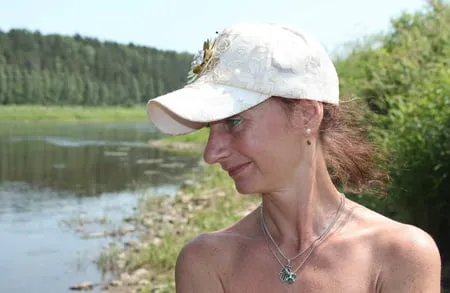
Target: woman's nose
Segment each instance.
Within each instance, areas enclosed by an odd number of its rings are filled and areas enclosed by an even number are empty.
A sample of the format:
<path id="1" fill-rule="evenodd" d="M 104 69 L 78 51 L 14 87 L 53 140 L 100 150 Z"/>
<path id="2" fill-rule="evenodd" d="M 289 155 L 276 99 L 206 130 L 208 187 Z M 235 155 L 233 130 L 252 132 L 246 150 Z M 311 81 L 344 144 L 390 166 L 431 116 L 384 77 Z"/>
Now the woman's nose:
<path id="1" fill-rule="evenodd" d="M 210 164 L 214 164 L 222 161 L 223 159 L 228 157 L 230 152 L 229 148 L 229 144 L 227 134 L 223 131 L 221 131 L 217 126 L 219 125 L 214 125 L 210 127 L 210 131 L 207 143 L 205 148 L 203 157 L 206 163 Z"/>

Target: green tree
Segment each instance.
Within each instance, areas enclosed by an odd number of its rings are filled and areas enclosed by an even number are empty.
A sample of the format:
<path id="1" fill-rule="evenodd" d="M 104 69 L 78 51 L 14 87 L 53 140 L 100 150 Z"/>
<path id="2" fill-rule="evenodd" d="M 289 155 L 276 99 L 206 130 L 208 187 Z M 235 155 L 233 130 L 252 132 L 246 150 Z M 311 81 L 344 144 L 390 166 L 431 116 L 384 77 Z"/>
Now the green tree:
<path id="1" fill-rule="evenodd" d="M 0 65 L 0 104 L 4 104 L 6 102 L 7 88 L 8 88 L 6 72 L 5 71 L 5 67 L 1 67 Z"/>
<path id="2" fill-rule="evenodd" d="M 342 92 L 347 95 L 358 96 L 366 100 L 372 112 L 367 115 L 374 123 L 371 128 L 372 137 L 385 147 L 389 164 L 387 168 L 391 177 L 388 188 L 389 194 L 381 210 L 387 214 L 401 221 L 414 224 L 429 232 L 438 241 L 443 253 L 449 253 L 450 241 L 448 234 L 450 227 L 450 201 L 448 197 L 450 190 L 450 11 L 450 5 L 439 1 L 431 1 L 425 10 L 412 14 L 405 13 L 392 21 L 392 31 L 383 36 L 377 36 L 377 41 L 360 46 L 344 58 L 338 59 L 337 67 L 341 77 Z"/>

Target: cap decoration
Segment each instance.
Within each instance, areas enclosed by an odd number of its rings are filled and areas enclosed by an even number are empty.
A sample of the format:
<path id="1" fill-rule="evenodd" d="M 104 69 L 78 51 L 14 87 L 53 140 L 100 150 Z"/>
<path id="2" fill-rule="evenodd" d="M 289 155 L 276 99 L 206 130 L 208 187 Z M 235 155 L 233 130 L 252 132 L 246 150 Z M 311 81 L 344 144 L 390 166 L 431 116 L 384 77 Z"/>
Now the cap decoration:
<path id="1" fill-rule="evenodd" d="M 188 74 L 187 81 L 188 84 L 194 82 L 199 76 L 210 64 L 212 60 L 212 57 L 215 51 L 217 38 L 207 39 L 203 44 L 203 50 L 201 50 L 195 55 L 193 60 L 191 64 L 191 68 Z"/>

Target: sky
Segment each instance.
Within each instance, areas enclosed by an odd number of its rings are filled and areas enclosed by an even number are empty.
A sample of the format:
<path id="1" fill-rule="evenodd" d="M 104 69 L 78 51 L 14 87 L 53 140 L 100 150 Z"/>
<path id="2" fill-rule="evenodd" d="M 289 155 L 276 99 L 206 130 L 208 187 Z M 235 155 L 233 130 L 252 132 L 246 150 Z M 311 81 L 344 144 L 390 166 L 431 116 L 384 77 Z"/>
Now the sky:
<path id="1" fill-rule="evenodd" d="M 189 1 L 179 0 L 0 0 L 0 30 L 7 31 L 13 28 L 21 28 L 48 34 L 54 33 L 71 36 L 77 33 L 83 36 L 96 38 L 102 41 L 108 40 L 124 44 L 132 43 L 164 50 L 195 53 L 201 49 L 203 42 L 228 25 L 241 22 L 276 22 L 296 25 L 310 32 L 321 42 L 329 53 L 333 53 L 345 43 L 357 40 L 365 36 L 388 30 L 390 26 L 390 20 L 404 12 L 415 12 L 426 6 L 425 0 L 256 0 Z"/>

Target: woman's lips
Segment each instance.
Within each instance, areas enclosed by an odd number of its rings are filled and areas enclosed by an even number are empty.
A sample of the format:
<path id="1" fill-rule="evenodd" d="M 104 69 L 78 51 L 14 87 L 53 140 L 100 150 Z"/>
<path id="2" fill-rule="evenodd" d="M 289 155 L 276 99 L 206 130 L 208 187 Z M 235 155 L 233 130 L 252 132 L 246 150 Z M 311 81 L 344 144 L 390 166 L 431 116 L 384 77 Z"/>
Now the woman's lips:
<path id="1" fill-rule="evenodd" d="M 246 167 L 251 163 L 246 163 L 239 165 L 230 169 L 229 168 L 228 175 L 232 177 L 237 175 L 246 169 Z"/>

